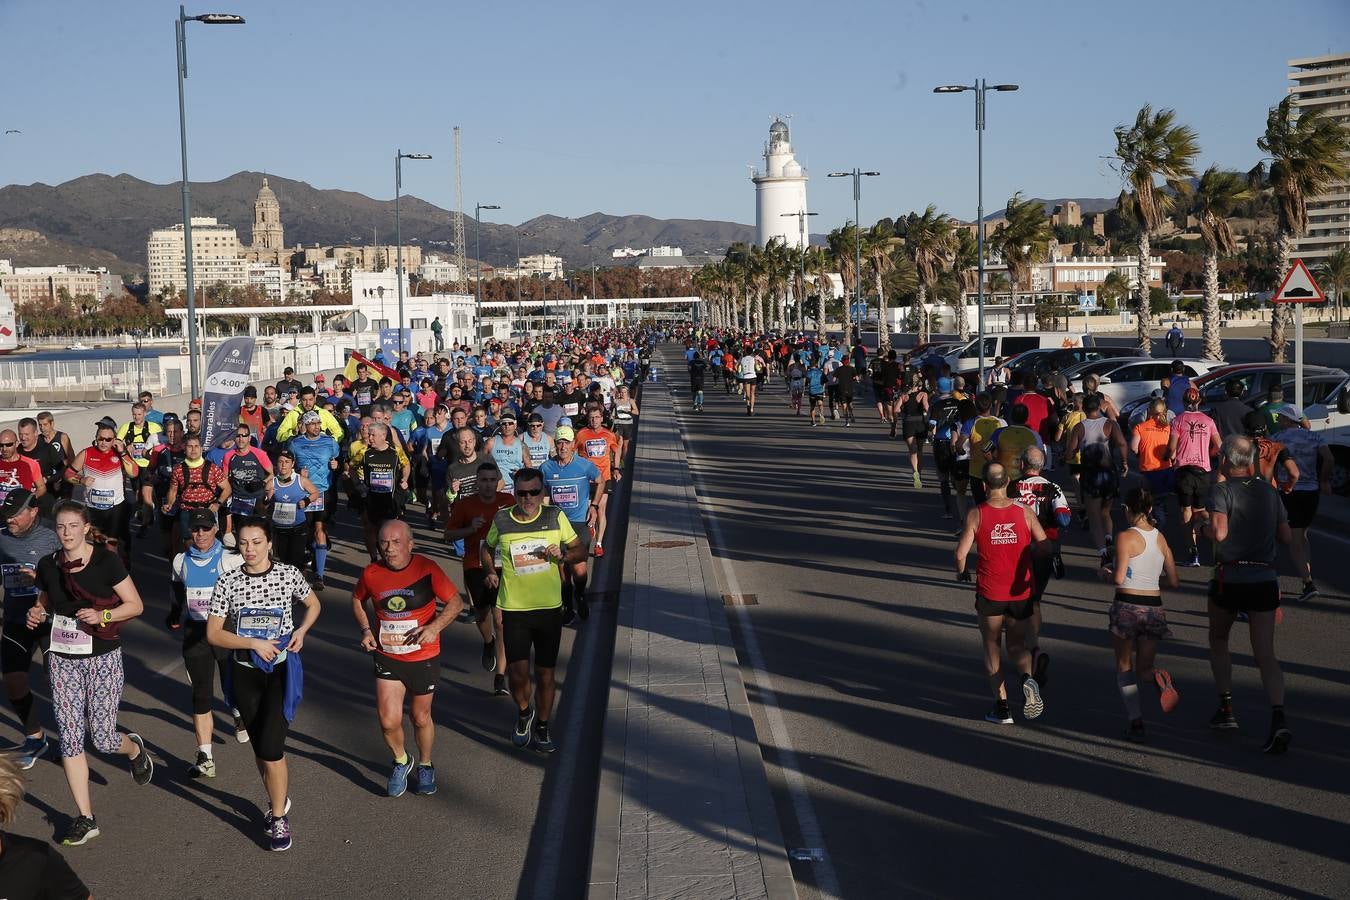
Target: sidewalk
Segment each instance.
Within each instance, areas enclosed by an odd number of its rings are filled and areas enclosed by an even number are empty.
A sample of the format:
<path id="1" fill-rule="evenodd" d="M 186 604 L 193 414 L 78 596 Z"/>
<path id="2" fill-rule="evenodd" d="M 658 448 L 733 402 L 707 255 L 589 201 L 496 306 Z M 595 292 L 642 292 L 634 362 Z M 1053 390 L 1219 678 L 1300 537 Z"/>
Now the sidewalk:
<path id="1" fill-rule="evenodd" d="M 605 731 L 588 894 L 589 898 L 796 898 L 796 894 L 756 736 L 668 388 L 654 382 L 644 392 L 635 462 L 624 572 Z"/>

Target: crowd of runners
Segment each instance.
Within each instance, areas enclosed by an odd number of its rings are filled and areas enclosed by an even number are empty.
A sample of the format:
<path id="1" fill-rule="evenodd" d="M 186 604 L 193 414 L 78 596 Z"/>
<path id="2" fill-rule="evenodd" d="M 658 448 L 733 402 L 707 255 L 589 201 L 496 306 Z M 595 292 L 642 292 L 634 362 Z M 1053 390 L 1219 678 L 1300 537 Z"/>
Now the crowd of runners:
<path id="1" fill-rule="evenodd" d="M 146 586 L 167 575 L 174 591 L 164 626 L 180 635 L 193 727 L 189 773 L 194 779 L 216 777 L 213 743 L 218 684 L 238 742 L 251 746 L 268 801 L 260 822 L 272 851 L 292 846 L 285 739 L 303 693 L 303 650 L 323 605 L 334 526 L 343 519 L 358 524 L 369 561 L 352 591 L 348 627 L 372 660 L 376 718 L 391 757 L 388 794 L 434 794 L 432 697 L 440 676 L 440 634 L 468 608 L 482 639 L 481 663 L 496 694 L 512 697 L 517 711 L 506 736 L 515 746 L 552 754 L 558 747 L 549 729 L 562 628 L 589 618 L 588 566 L 603 555 L 612 492 L 621 479 L 640 411 L 636 400 L 660 332 L 634 328 L 563 332 L 510 343 L 496 342 L 355 365 L 349 373 L 299 382 L 290 368 L 277 384 L 245 389 L 238 421 L 205 446 L 199 400 L 180 411 L 159 410 L 144 392 L 121 420 L 105 417 L 88 434 L 63 431 L 49 412 L 0 433 L 0 561 L 4 593 L 0 662 L 7 696 L 24 735 L 13 760 L 26 770 L 57 746 L 76 814 L 58 840 L 71 847 L 98 836 L 86 751 L 124 755 L 136 784 L 150 783 L 156 766 L 141 736 L 118 728 L 124 679 L 123 626 L 146 611 L 131 568 Z M 416 547 L 414 526 L 447 543 L 462 567 L 450 573 Z M 41 710 L 28 676 L 40 650 L 52 708 Z M 405 740 L 405 708 L 412 724 L 412 745 Z"/>
<path id="2" fill-rule="evenodd" d="M 1330 493 L 1332 460 L 1323 435 L 1310 429 L 1301 411 L 1277 398 L 1252 409 L 1237 391 L 1203 412 L 1200 393 L 1176 362 L 1143 421 L 1131 430 L 1091 375 L 1075 391 L 1059 372 L 1009 378 L 1005 369 L 992 368 L 984 379 L 954 374 L 940 361 L 915 365 L 892 349 L 875 358 L 864 347 L 803 335 L 763 335 L 703 330 L 683 335 L 693 413 L 702 413 L 707 390 L 743 397 L 746 415 L 783 403 L 812 427 L 859 425 L 858 406 L 874 407 L 883 438 L 904 442 L 900 463 L 915 490 L 936 482 L 945 517 L 956 527 L 955 567 L 959 581 L 972 582 L 992 705 L 987 720 L 1012 725 L 1003 655 L 1013 667 L 1026 719 L 1043 713 L 1051 655 L 1040 647 L 1042 597 L 1052 579 L 1067 575 L 1059 543 L 1067 530 L 1078 528 L 1095 552 L 1095 576 L 1115 587 L 1107 621 L 1129 741 L 1145 740 L 1144 693 L 1166 714 L 1178 707 L 1179 692 L 1157 656 L 1161 642 L 1170 636 L 1162 592 L 1180 587 L 1177 567 L 1212 566 L 1207 599 L 1211 667 L 1218 697 L 1210 728 L 1235 729 L 1229 637 L 1235 622 L 1245 622 L 1271 711 L 1264 752 L 1282 753 L 1293 738 L 1285 718 L 1283 677 L 1275 653 L 1275 627 L 1282 617 L 1276 545 L 1286 545 L 1303 586 L 1294 596 L 1300 603 L 1316 596 L 1308 534 L 1322 494 Z M 1159 529 L 1172 519 L 1176 552 Z"/>

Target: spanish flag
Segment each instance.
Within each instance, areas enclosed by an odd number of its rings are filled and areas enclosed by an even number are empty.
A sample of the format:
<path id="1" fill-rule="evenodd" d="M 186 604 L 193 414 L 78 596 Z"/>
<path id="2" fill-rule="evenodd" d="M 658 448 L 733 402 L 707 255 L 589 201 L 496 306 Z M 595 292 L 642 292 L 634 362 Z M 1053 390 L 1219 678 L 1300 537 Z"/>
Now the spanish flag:
<path id="1" fill-rule="evenodd" d="M 357 365 L 365 364 L 371 374 L 376 374 L 383 377 L 388 377 L 397 381 L 398 377 L 396 370 L 387 367 L 373 361 L 356 352 L 352 352 L 348 360 L 343 375 L 349 383 L 357 379 Z"/>

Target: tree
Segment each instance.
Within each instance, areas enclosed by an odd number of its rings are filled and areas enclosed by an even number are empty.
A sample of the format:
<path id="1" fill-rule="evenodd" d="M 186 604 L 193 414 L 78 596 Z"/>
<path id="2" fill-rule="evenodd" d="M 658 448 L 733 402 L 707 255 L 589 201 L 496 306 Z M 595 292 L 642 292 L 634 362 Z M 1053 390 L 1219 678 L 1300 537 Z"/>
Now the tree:
<path id="1" fill-rule="evenodd" d="M 1296 239 L 1308 228 L 1307 199 L 1325 192 L 1334 183 L 1347 178 L 1346 156 L 1350 154 L 1350 131 L 1312 107 L 1295 110 L 1292 96 L 1287 96 L 1269 110 L 1265 134 L 1257 140 L 1257 147 L 1269 157 L 1269 163 L 1259 163 L 1249 175 L 1258 184 L 1264 176 L 1275 197 L 1279 237 L 1278 242 L 1279 278 L 1287 274 Z M 1288 304 L 1275 304 L 1272 310 L 1270 344 L 1272 361 L 1284 362 L 1286 353 L 1286 330 L 1293 313 Z"/>
<path id="2" fill-rule="evenodd" d="M 1019 191 L 1008 201 L 1005 211 L 1006 224 L 993 236 L 993 242 L 1008 268 L 1010 285 L 1009 330 L 1018 331 L 1017 313 L 1017 293 L 1023 283 L 1030 291 L 1032 268 L 1047 259 L 1052 233 L 1049 220 L 1041 201 L 1023 199 Z"/>
<path id="3" fill-rule="evenodd" d="M 863 260 L 874 280 L 878 297 L 879 351 L 883 356 L 890 348 L 891 342 L 888 321 L 884 281 L 894 268 L 894 251 L 897 242 L 892 229 L 885 223 L 879 222 L 863 234 Z"/>
<path id="4" fill-rule="evenodd" d="M 816 328 L 818 341 L 824 342 L 826 325 L 826 305 L 833 292 L 833 285 L 828 276 L 830 269 L 830 262 L 827 251 L 821 247 L 811 247 L 806 250 L 805 266 L 808 278 L 814 285 L 817 291 Z"/>
<path id="5" fill-rule="evenodd" d="M 1202 341 L 1205 358 L 1224 361 L 1219 331 L 1221 318 L 1218 263 L 1220 255 L 1230 255 L 1236 252 L 1236 240 L 1227 218 L 1237 205 L 1249 199 L 1252 193 L 1242 176 L 1235 172 L 1219 170 L 1215 165 L 1204 171 L 1196 190 L 1192 210 L 1199 220 L 1201 233 L 1205 248 L 1204 300 L 1202 320 Z"/>
<path id="6" fill-rule="evenodd" d="M 931 318 L 927 310 L 928 295 L 940 275 L 952 266 L 958 247 L 953 222 L 945 213 L 938 212 L 935 206 L 930 204 L 922 214 L 911 212 L 896 223 L 904 244 L 904 250 L 917 275 L 916 295 L 914 305 L 919 343 L 929 342 L 931 335 Z"/>
<path id="7" fill-rule="evenodd" d="M 1139 259 L 1136 289 L 1141 300 L 1136 311 L 1139 350 L 1146 355 L 1151 355 L 1151 317 L 1147 298 L 1151 235 L 1163 226 L 1178 197 L 1187 195 L 1190 190 L 1189 180 L 1194 174 L 1193 160 L 1198 152 L 1198 135 L 1188 126 L 1176 124 L 1175 110 L 1164 109 L 1155 113 L 1149 104 L 1140 109 L 1133 125 L 1115 127 L 1116 148 L 1115 153 L 1126 190 L 1122 192 L 1118 206 L 1122 213 L 1132 216 L 1139 226 Z M 1164 186 L 1154 183 L 1160 178 Z"/>
<path id="8" fill-rule="evenodd" d="M 1130 289 L 1130 282 L 1116 270 L 1111 270 L 1099 287 L 1097 293 L 1099 305 L 1104 310 L 1113 310 L 1118 306 L 1121 300 L 1129 295 Z"/>
<path id="9" fill-rule="evenodd" d="M 955 257 L 950 270 L 959 278 L 960 290 L 955 299 L 955 328 L 960 339 L 964 341 L 970 337 L 971 330 L 967 309 L 966 294 L 978 292 L 978 249 L 976 237 L 967 228 L 954 228 L 957 241 Z"/>
<path id="10" fill-rule="evenodd" d="M 1337 322 L 1341 321 L 1342 313 L 1342 297 L 1346 284 L 1350 282 L 1350 248 L 1343 246 L 1333 252 L 1317 266 L 1315 276 L 1324 289 L 1329 287 L 1334 294 L 1335 318 Z"/>
<path id="11" fill-rule="evenodd" d="M 858 274 L 855 255 L 856 223 L 850 222 L 843 227 L 832 230 L 827 237 L 827 245 L 830 258 L 840 273 L 845 293 L 844 302 L 844 315 L 845 335 L 852 334 L 852 299 L 858 294 L 857 287 Z"/>

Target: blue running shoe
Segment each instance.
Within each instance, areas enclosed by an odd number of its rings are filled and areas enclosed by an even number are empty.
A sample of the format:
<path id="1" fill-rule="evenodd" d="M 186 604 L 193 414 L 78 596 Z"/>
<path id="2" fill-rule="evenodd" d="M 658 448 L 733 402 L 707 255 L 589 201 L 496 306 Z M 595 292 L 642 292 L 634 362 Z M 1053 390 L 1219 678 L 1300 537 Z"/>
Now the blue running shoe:
<path id="1" fill-rule="evenodd" d="M 410 753 L 406 763 L 402 764 L 395 762 L 388 781 L 388 797 L 401 797 L 407 790 L 409 776 L 415 765 L 415 759 Z"/>

